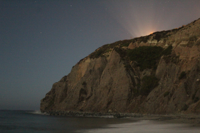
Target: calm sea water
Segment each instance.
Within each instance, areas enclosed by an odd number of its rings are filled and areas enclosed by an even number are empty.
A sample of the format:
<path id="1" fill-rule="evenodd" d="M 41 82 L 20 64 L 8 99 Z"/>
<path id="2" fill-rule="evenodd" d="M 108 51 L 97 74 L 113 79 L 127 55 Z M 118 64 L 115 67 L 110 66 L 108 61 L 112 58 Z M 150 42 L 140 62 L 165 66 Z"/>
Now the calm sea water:
<path id="1" fill-rule="evenodd" d="M 74 117 L 58 117 L 46 115 L 42 115 L 41 113 L 33 111 L 0 111 L 0 133 L 65 133 L 84 132 L 84 130 L 99 128 L 105 127 L 106 125 L 126 122 L 130 122 L 130 120 L 124 119 L 103 118 L 94 118 Z"/>
<path id="2" fill-rule="evenodd" d="M 91 118 L 69 117 L 57 117 L 53 116 L 43 115 L 38 112 L 28 111 L 0 111 L 0 133 L 200 133 L 200 128 L 194 128 L 187 126 L 189 125 L 175 124 L 166 124 L 153 121 L 144 120 L 142 121 L 135 121 L 132 119 L 126 119 L 104 118 Z"/>

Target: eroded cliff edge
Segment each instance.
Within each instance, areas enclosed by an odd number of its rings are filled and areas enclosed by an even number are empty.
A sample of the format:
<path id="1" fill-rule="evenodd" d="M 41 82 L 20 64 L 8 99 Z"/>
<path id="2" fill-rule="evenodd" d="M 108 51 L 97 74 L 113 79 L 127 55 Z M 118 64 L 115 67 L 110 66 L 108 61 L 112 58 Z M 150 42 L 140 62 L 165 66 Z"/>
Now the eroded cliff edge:
<path id="1" fill-rule="evenodd" d="M 122 112 L 145 113 L 155 113 L 159 114 L 174 113 L 200 113 L 200 19 L 199 19 L 185 26 L 175 29 L 167 31 L 156 32 L 150 35 L 129 40 L 125 40 L 105 45 L 99 48 L 94 52 L 78 62 L 72 69 L 70 73 L 59 81 L 53 84 L 52 88 L 41 101 L 41 105 L 40 108 L 42 112 L 49 111 L 74 111 L 97 112 Z"/>

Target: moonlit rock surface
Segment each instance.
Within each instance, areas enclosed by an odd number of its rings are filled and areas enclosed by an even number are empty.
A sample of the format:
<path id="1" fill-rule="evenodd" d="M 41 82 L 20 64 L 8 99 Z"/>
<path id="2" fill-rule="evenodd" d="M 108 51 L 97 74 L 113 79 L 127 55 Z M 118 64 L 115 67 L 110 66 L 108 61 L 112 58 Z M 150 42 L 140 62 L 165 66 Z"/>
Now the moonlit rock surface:
<path id="1" fill-rule="evenodd" d="M 167 31 L 156 32 L 147 36 L 136 38 L 129 40 L 118 41 L 113 43 L 102 46 L 86 57 L 82 59 L 74 66 L 69 74 L 65 76 L 59 81 L 53 84 L 52 88 L 41 101 L 41 105 L 40 108 L 42 112 L 55 111 L 61 111 L 102 112 L 125 113 L 163 114 L 185 113 L 187 114 L 196 113 L 200 113 L 200 84 L 195 80 L 200 78 L 200 63 L 199 59 L 200 55 L 200 19 L 198 19 L 185 26 Z M 134 50 L 138 47 L 144 50 L 137 55 L 127 54 L 131 51 L 135 51 L 132 53 L 138 53 Z M 163 54 L 166 49 L 168 54 Z M 160 49 L 156 52 L 154 51 L 158 48 Z M 145 68 L 141 66 L 151 66 Z M 150 77 L 150 78 L 145 81 L 144 79 Z M 153 55 L 153 58 L 147 59 Z M 131 59 L 134 55 L 135 59 Z M 136 58 L 140 59 L 138 62 Z M 151 84 L 157 84 L 155 86 Z"/>

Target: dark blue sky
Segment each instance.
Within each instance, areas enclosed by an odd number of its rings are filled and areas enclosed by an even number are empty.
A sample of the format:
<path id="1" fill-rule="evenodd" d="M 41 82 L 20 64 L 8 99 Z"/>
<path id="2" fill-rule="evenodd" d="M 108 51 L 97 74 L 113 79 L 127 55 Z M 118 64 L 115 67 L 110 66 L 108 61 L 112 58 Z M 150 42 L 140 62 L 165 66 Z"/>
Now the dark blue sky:
<path id="1" fill-rule="evenodd" d="M 40 101 L 51 88 L 52 84 L 60 79 L 69 73 L 71 69 L 78 61 L 86 56 L 102 45 L 114 42 L 120 40 L 128 39 L 139 36 L 146 35 L 152 32 L 160 30 L 166 30 L 182 26 L 200 18 L 200 0 L 113 0 L 0 0 L 0 109 L 30 109 L 39 110 Z"/>

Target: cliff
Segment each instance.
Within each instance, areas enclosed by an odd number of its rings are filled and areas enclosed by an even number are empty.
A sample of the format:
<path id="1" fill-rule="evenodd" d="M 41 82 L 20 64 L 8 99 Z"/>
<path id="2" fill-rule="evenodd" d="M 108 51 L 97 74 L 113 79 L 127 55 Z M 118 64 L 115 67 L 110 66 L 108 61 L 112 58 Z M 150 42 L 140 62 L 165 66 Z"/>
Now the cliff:
<path id="1" fill-rule="evenodd" d="M 167 31 L 156 32 L 147 36 L 135 38 L 130 40 L 119 41 L 111 44 L 104 45 L 77 63 L 72 69 L 70 73 L 59 81 L 53 84 L 52 88 L 41 101 L 41 105 L 40 108 L 42 112 L 49 111 L 67 111 L 102 112 L 123 112 L 146 113 L 166 114 L 169 113 L 200 113 L 200 32 L 200 19 L 199 19 L 185 26 L 175 29 Z"/>

